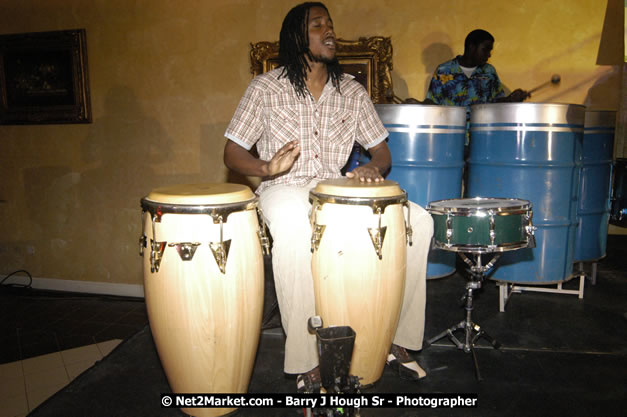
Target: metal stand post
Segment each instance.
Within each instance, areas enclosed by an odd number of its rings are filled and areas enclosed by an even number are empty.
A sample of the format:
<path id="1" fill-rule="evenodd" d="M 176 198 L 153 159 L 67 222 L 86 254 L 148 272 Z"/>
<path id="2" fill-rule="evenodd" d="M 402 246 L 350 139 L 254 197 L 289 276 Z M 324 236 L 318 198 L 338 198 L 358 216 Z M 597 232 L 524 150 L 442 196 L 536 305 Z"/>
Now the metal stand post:
<path id="1" fill-rule="evenodd" d="M 497 253 L 488 264 L 482 266 L 481 253 L 474 254 L 474 263 L 464 253 L 458 252 L 462 258 L 470 267 L 471 280 L 466 284 L 466 292 L 462 298 L 465 299 L 465 319 L 443 331 L 427 341 L 427 346 L 447 336 L 455 345 L 458 349 L 462 350 L 466 353 L 472 353 L 472 357 L 477 380 L 482 380 L 476 355 L 474 348 L 478 340 L 483 337 L 496 349 L 500 347 L 499 343 L 487 333 L 476 323 L 472 320 L 473 300 L 473 292 L 481 288 L 486 272 L 491 268 L 501 255 Z M 464 343 L 461 342 L 453 333 L 458 330 L 464 330 Z"/>

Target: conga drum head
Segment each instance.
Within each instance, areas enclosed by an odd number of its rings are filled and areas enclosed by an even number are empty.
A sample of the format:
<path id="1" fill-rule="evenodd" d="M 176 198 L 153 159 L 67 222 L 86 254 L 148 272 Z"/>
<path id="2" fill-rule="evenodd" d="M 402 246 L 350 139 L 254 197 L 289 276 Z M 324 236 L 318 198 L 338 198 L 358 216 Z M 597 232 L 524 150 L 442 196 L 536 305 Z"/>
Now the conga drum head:
<path id="1" fill-rule="evenodd" d="M 196 184 L 189 184 L 175 185 L 157 188 L 150 192 L 144 200 L 166 204 L 183 204 L 187 205 L 202 204 L 227 204 L 245 201 L 256 197 L 249 187 L 240 184 L 224 183 L 200 183 Z"/>
<path id="2" fill-rule="evenodd" d="M 354 178 L 340 178 L 336 179 L 326 180 L 319 182 L 312 192 L 315 194 L 348 197 L 361 197 L 365 198 L 380 197 L 395 197 L 404 194 L 404 192 L 396 181 L 386 180 L 375 182 L 364 182 Z"/>
<path id="3" fill-rule="evenodd" d="M 431 214 L 434 220 L 434 247 L 450 251 L 476 253 L 503 252 L 527 247 L 533 244 L 533 233 L 531 204 L 528 200 L 496 198 L 485 198 L 478 197 L 474 198 L 441 200 L 429 203 L 427 209 Z"/>

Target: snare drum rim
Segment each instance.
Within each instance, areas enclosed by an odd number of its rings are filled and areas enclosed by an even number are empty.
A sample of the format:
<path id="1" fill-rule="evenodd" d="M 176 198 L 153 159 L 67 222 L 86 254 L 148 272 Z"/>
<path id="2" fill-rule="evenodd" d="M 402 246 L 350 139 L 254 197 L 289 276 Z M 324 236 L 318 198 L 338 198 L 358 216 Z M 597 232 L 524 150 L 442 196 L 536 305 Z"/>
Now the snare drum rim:
<path id="1" fill-rule="evenodd" d="M 491 212 L 496 215 L 502 216 L 507 215 L 525 214 L 532 210 L 532 203 L 528 200 L 512 198 L 473 197 L 475 198 L 463 199 L 446 199 L 430 202 L 427 206 L 426 210 L 432 214 L 445 215 L 453 214 L 460 216 L 474 216 L 477 214 L 487 214 Z M 521 202 L 522 204 L 506 207 L 493 207 L 495 208 L 475 207 L 470 208 L 462 207 L 454 207 L 432 206 L 435 204 L 456 200 L 493 201 L 500 201 Z"/>
<path id="2" fill-rule="evenodd" d="M 497 245 L 476 245 L 454 244 L 447 244 L 433 239 L 433 247 L 435 248 L 453 252 L 459 252 L 481 254 L 486 253 L 503 252 L 515 250 L 528 247 L 529 245 L 529 240 L 510 243 L 505 243 Z"/>

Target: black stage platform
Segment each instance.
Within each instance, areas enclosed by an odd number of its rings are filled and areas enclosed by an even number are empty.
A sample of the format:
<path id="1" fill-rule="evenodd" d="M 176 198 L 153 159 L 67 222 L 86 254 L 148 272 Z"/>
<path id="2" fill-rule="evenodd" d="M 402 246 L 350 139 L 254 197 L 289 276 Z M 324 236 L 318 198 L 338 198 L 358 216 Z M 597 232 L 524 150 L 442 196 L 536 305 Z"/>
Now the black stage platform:
<path id="1" fill-rule="evenodd" d="M 476 298 L 473 319 L 503 345 L 498 352 L 483 340 L 476 352 L 484 381 L 476 381 L 471 355 L 456 349 L 446 338 L 414 354 L 429 376 L 418 382 L 400 381 L 387 367 L 380 381 L 365 393 L 478 393 L 478 407 L 473 409 L 362 408 L 361 416 L 626 416 L 627 409 L 627 236 L 609 236 L 608 257 L 599 263 L 596 286 L 587 281 L 583 301 L 572 295 L 525 292 L 512 296 L 504 313 L 499 313 L 498 289 L 492 281 L 486 283 Z M 159 395 L 170 391 L 154 347 L 149 328 L 145 327 L 122 343 L 106 358 L 92 367 L 30 414 L 34 417 L 61 416 L 183 416 L 178 409 L 161 408 Z M 295 393 L 295 381 L 283 375 L 283 337 L 280 329 L 263 330 L 249 393 Z M 443 329 L 461 320 L 464 312 L 459 301 L 466 283 L 465 272 L 428 282 L 426 337 L 432 337 Z M 247 409 L 238 410 L 237 416 L 303 416 L 302 409 Z M 563 286 L 576 288 L 579 280 L 573 280 Z"/>

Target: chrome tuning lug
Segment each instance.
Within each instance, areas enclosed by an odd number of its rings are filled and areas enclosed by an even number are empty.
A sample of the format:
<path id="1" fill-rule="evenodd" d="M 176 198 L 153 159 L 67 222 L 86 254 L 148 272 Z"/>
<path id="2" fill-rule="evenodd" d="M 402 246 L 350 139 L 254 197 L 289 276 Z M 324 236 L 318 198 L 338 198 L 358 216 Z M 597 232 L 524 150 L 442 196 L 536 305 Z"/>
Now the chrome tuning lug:
<path id="1" fill-rule="evenodd" d="M 311 242 L 311 253 L 315 252 L 318 248 L 326 227 L 326 225 L 321 225 L 315 224 L 313 228 Z"/>
<path id="2" fill-rule="evenodd" d="M 387 228 L 387 226 L 381 226 L 381 222 L 382 212 L 381 208 L 377 208 L 378 220 L 378 228 L 368 228 L 369 234 L 376 253 L 380 260 L 382 259 L 382 249 Z"/>
<path id="3" fill-rule="evenodd" d="M 405 226 L 406 226 L 406 243 L 410 246 L 414 245 L 413 244 L 413 230 L 411 225 L 410 214 L 410 206 L 408 201 L 403 204 L 407 207 L 407 218 Z"/>
<path id="4" fill-rule="evenodd" d="M 188 261 L 192 260 L 196 250 L 200 243 L 196 242 L 182 242 L 180 243 L 169 243 L 167 247 L 175 247 L 182 261 Z"/>
<path id="5" fill-rule="evenodd" d="M 142 234 L 139 239 L 139 255 L 143 257 L 145 247 L 146 249 L 147 247 L 147 238 L 145 234 Z"/>
<path id="6" fill-rule="evenodd" d="M 267 230 L 265 222 L 263 218 L 263 214 L 261 208 L 256 207 L 257 217 L 258 219 L 259 229 L 257 232 L 260 242 L 262 249 L 264 255 L 270 255 L 270 244 L 269 239 L 267 234 Z"/>
<path id="7" fill-rule="evenodd" d="M 150 258 L 151 266 L 151 273 L 159 272 L 160 264 L 163 257 L 163 254 L 167 245 L 167 241 L 159 242 L 151 240 L 151 254 Z"/>
<path id="8" fill-rule="evenodd" d="M 209 246 L 212 252 L 217 265 L 222 274 L 226 274 L 226 266 L 228 259 L 229 252 L 231 244 L 231 238 L 225 241 L 223 238 L 223 229 L 224 225 L 223 218 L 220 214 L 217 218 L 218 223 L 219 221 L 220 238 L 219 242 L 209 242 Z"/>

